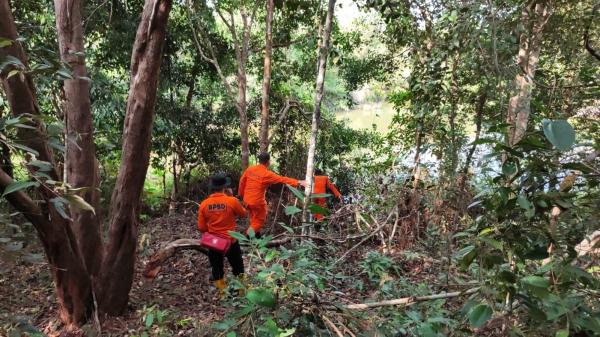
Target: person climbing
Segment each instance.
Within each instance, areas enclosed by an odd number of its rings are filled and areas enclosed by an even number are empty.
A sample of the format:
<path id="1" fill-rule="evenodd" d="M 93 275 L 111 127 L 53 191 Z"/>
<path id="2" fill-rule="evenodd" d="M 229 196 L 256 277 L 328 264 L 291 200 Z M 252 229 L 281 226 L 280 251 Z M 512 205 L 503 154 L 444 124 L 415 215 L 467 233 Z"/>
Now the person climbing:
<path id="1" fill-rule="evenodd" d="M 329 179 L 327 175 L 325 175 L 323 171 L 319 169 L 315 169 L 314 181 L 313 186 L 313 194 L 325 194 L 328 188 L 333 194 L 333 196 L 341 200 L 341 194 Z M 315 198 L 313 202 L 318 205 L 326 209 L 327 207 L 326 198 Z M 317 221 L 321 221 L 323 218 L 323 214 L 314 214 L 314 216 Z"/>
<path id="2" fill-rule="evenodd" d="M 280 183 L 284 184 L 288 184 L 295 187 L 299 185 L 305 186 L 305 182 L 292 178 L 280 176 L 274 173 L 268 169 L 270 165 L 270 155 L 265 152 L 258 154 L 259 164 L 246 169 L 241 178 L 239 183 L 238 194 L 243 200 L 249 212 L 250 218 L 250 226 L 254 231 L 257 236 L 260 236 L 260 232 L 266 220 L 267 214 L 267 202 L 265 196 L 267 188 L 271 185 Z"/>
<path id="3" fill-rule="evenodd" d="M 247 211 L 242 205 L 238 199 L 227 194 L 229 189 L 230 181 L 229 177 L 223 174 L 217 174 L 211 177 L 211 189 L 213 193 L 199 205 L 197 228 L 204 234 L 210 233 L 216 236 L 229 240 L 231 244 L 225 255 L 221 252 L 215 250 L 209 249 L 208 256 L 212 271 L 212 277 L 221 297 L 223 296 L 226 285 L 224 277 L 224 257 L 226 257 L 232 269 L 232 273 L 236 276 L 242 278 L 244 277 L 244 266 L 241 248 L 239 242 L 230 236 L 229 231 L 235 231 L 237 218 L 247 216 Z"/>

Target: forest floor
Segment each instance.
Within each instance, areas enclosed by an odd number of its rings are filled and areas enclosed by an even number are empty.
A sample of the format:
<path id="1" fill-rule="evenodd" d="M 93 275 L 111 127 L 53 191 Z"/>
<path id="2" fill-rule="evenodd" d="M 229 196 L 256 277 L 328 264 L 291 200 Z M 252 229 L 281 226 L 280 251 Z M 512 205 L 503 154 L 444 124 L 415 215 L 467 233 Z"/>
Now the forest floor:
<path id="1" fill-rule="evenodd" d="M 226 314 L 225 308 L 220 304 L 210 278 L 210 268 L 207 257 L 196 251 L 183 251 L 163 265 L 159 275 L 153 281 L 142 278 L 142 272 L 147 261 L 160 247 L 169 242 L 181 238 L 198 238 L 194 216 L 177 214 L 151 220 L 141 226 L 134 282 L 130 297 L 128 313 L 123 316 L 104 320 L 101 325 L 101 336 L 154 336 L 169 336 L 173 335 L 195 337 L 212 336 L 210 325 L 221 320 Z M 49 336 L 54 336 L 59 323 L 57 319 L 53 286 L 47 266 L 42 260 L 33 262 L 21 258 L 14 261 L 0 260 L 0 336 L 4 336 L 2 329 L 19 322 L 32 325 Z M 390 254 L 403 272 L 408 284 L 436 284 L 438 274 L 443 267 L 442 262 L 422 253 L 419 258 L 408 261 L 401 251 Z M 347 263 L 343 274 L 352 275 L 353 282 L 364 282 L 365 286 L 362 290 L 348 288 L 344 297 L 335 300 L 344 303 L 373 300 L 379 297 L 377 284 L 370 284 L 370 280 L 360 271 L 358 263 Z M 359 262 L 366 251 L 376 249 L 373 245 L 365 244 L 350 255 L 347 260 Z M 166 318 L 162 324 L 154 324 L 149 328 L 145 327 L 145 315 L 151 313 L 155 318 L 163 312 Z M 33 241 L 22 254 L 41 254 L 42 250 L 37 240 Z M 93 322 L 84 328 L 90 337 L 97 336 L 98 329 Z M 247 264 L 247 272 L 252 275 L 255 269 Z"/>
<path id="2" fill-rule="evenodd" d="M 209 280 L 210 268 L 207 258 L 203 254 L 193 251 L 184 251 L 164 265 L 156 279 L 147 282 L 142 276 L 142 271 L 149 257 L 164 244 L 179 238 L 190 238 L 199 237 L 195 225 L 195 217 L 180 214 L 156 219 L 144 224 L 141 229 L 134 282 L 130 297 L 129 311 L 125 316 L 108 319 L 102 323 L 102 336 L 139 336 L 144 325 L 142 321 L 145 309 L 155 306 L 154 312 L 165 310 L 170 323 L 180 326 L 179 336 L 202 336 L 202 325 L 209 325 L 223 317 L 224 310 L 216 299 L 214 288 Z M 0 308 L 0 337 L 2 333 L 2 326 L 11 322 L 28 322 L 50 336 L 59 324 L 56 318 L 56 305 L 53 286 L 46 263 L 41 262 L 31 263 L 22 258 L 9 261 L 2 259 L 0 263 Z M 23 254 L 40 254 L 43 250 L 35 239 Z M 187 322 L 194 322 L 194 326 L 190 326 Z M 90 325 L 90 331 L 97 330 Z"/>

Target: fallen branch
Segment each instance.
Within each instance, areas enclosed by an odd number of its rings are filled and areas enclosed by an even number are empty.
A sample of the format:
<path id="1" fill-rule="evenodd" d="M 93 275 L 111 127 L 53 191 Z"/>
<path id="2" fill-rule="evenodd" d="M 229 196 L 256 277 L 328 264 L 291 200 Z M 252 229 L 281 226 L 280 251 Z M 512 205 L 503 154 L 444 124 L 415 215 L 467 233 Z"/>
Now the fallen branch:
<path id="1" fill-rule="evenodd" d="M 377 302 L 366 303 L 345 305 L 340 308 L 351 310 L 360 310 L 378 307 L 387 306 L 394 306 L 399 305 L 408 306 L 418 302 L 456 297 L 463 295 L 467 295 L 472 294 L 478 291 L 480 287 L 476 287 L 465 291 L 461 291 L 437 294 L 425 296 L 411 297 L 407 297 L 398 299 L 388 300 Z"/>
<path id="2" fill-rule="evenodd" d="M 158 274 L 166 261 L 174 256 L 177 252 L 185 250 L 193 250 L 198 251 L 204 254 L 208 254 L 208 250 L 204 247 L 200 245 L 200 240 L 196 239 L 178 239 L 167 244 L 152 256 L 146 265 L 143 274 L 144 277 L 150 279 L 154 279 Z M 277 240 L 273 240 L 266 244 L 267 247 L 276 247 L 292 241 L 293 238 L 288 237 Z"/>

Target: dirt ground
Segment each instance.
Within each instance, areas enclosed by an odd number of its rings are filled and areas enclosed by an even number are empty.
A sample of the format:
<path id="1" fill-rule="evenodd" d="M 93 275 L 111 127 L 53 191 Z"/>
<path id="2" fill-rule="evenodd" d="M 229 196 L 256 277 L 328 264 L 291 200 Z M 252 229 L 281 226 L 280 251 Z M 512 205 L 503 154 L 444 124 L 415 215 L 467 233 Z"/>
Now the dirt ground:
<path id="1" fill-rule="evenodd" d="M 193 216 L 174 215 L 153 220 L 143 225 L 140 229 L 138 252 L 134 282 L 130 297 L 129 311 L 124 317 L 110 318 L 102 322 L 102 336 L 123 336 L 140 335 L 144 310 L 156 304 L 155 311 L 166 310 L 169 327 L 177 326 L 179 336 L 201 336 L 208 330 L 203 328 L 222 318 L 224 311 L 215 297 L 215 292 L 209 279 L 210 270 L 208 259 L 202 253 L 191 251 L 180 252 L 177 257 L 164 265 L 156 280 L 148 281 L 142 277 L 142 270 L 147 260 L 162 244 L 180 238 L 190 238 L 199 237 Z M 13 259 L 0 258 L 0 337 L 8 332 L 2 330 L 19 322 L 25 325 L 30 324 L 48 335 L 52 335 L 59 323 L 56 319 L 56 303 L 54 298 L 52 281 L 46 265 L 43 260 L 31 263 L 20 256 Z M 31 244 L 20 254 L 43 254 L 42 250 L 37 241 L 33 239 Z M 89 331 L 98 329 L 90 326 Z"/>

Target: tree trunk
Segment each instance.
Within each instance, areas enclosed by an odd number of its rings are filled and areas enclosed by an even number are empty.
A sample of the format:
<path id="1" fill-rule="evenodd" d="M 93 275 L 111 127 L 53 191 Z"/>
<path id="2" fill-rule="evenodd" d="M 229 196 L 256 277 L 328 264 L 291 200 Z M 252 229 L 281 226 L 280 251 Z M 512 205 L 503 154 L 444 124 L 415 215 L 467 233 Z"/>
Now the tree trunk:
<path id="1" fill-rule="evenodd" d="M 328 4 L 328 8 L 322 40 L 323 41 L 319 53 L 318 70 L 316 84 L 315 107 L 312 118 L 310 140 L 308 153 L 305 180 L 307 184 L 305 191 L 307 201 L 312 191 L 315 155 L 316 151 L 318 133 L 321 116 L 321 104 L 324 92 L 324 85 L 327 61 L 329 50 L 335 4 L 336 0 L 329 0 Z M 305 209 L 305 219 L 307 213 Z"/>
<path id="2" fill-rule="evenodd" d="M 420 153 L 421 149 L 422 137 L 421 127 L 418 120 L 417 125 L 417 129 L 415 139 L 416 144 L 415 149 L 414 166 L 412 176 L 413 174 L 413 191 L 418 188 L 421 176 L 420 159 Z"/>
<path id="3" fill-rule="evenodd" d="M 92 299 L 91 282 L 77 245 L 75 237 L 68 222 L 60 216 L 49 200 L 56 196 L 46 188 L 42 187 L 39 191 L 46 204 L 41 208 L 22 191 L 12 193 L 6 196 L 7 200 L 29 220 L 36 229 L 43 246 L 54 282 L 57 299 L 59 316 L 69 329 L 85 321 L 91 309 Z M 2 84 L 7 97 L 10 108 L 14 115 L 27 114 L 40 115 L 35 92 L 35 88 L 29 75 L 25 74 L 22 76 L 12 76 L 9 80 L 2 76 Z M 44 125 L 31 120 L 30 125 L 36 129 L 30 129 L 20 128 L 18 136 L 19 142 L 39 152 L 38 159 L 51 163 L 53 168 L 48 174 L 56 180 L 59 176 L 55 166 L 52 152 L 46 141 Z M 19 59 L 27 69 L 27 59 L 21 45 L 16 41 L 17 35 L 16 26 L 7 0 L 0 0 L 0 37 L 14 41 L 12 45 L 0 49 L 0 58 L 10 55 Z M 12 181 L 12 177 L 0 170 L 0 186 L 3 191 Z"/>
<path id="4" fill-rule="evenodd" d="M 260 152 L 267 152 L 269 147 L 269 99 L 271 75 L 272 47 L 272 25 L 274 6 L 274 0 L 267 0 L 266 32 L 265 45 L 264 67 L 263 74 L 262 100 L 261 109 L 260 147 Z"/>
<path id="5" fill-rule="evenodd" d="M 476 129 L 475 133 L 474 142 L 476 142 L 480 138 L 484 109 L 487 98 L 487 88 L 484 88 L 480 94 L 477 102 L 476 109 L 476 114 L 475 119 Z M 477 144 L 473 144 L 468 152 L 462 172 L 463 174 L 467 173 L 470 167 L 473 156 L 477 146 Z"/>
<path id="6" fill-rule="evenodd" d="M 524 136 L 527 129 L 528 120 L 531 109 L 530 105 L 532 96 L 533 82 L 541 48 L 542 35 L 543 29 L 551 14 L 551 1 L 541 1 L 531 0 L 522 11 L 521 19 L 524 30 L 520 36 L 518 59 L 519 72 L 514 79 L 515 93 L 509 100 L 507 119 L 509 126 L 508 145 L 513 146 L 519 142 Z"/>
<path id="7" fill-rule="evenodd" d="M 172 4 L 171 0 L 146 0 L 133 48 L 131 63 L 131 81 L 124 126 L 121 164 L 111 200 L 108 241 L 107 247 L 100 274 L 102 285 L 99 307 L 102 312 L 113 315 L 121 314 L 125 311 L 133 279 L 140 198 L 149 162 L 151 135 L 160 69 L 168 19 Z"/>
<path id="8" fill-rule="evenodd" d="M 66 172 L 64 180 L 75 188 L 88 188 L 83 194 L 83 198 L 95 208 L 95 213 L 73 207 L 69 208 L 72 221 L 71 225 L 88 270 L 93 277 L 97 275 L 102 259 L 102 247 L 100 221 L 100 195 L 97 189 L 98 185 L 97 175 L 98 171 L 94 144 L 89 84 L 85 62 L 82 14 L 82 2 L 78 0 L 54 0 L 56 21 L 61 60 L 70 66 L 73 72 L 73 79 L 64 80 L 64 94 L 65 98 L 63 110 L 65 116 L 67 149 L 65 162 Z"/>
<path id="9" fill-rule="evenodd" d="M 22 114 L 40 115 L 36 94 L 35 87 L 31 78 L 27 73 L 22 76 L 13 76 L 7 79 L 6 73 L 1 76 L 4 89 L 9 105 L 14 116 L 18 116 Z M 15 23 L 10 8 L 8 0 L 0 0 L 0 37 L 13 41 L 12 44 L 6 47 L 0 48 L 0 60 L 6 56 L 12 56 L 20 60 L 24 67 L 28 70 L 28 60 L 20 43 L 16 40 L 18 36 Z M 31 129 L 19 128 L 17 132 L 18 142 L 38 152 L 37 160 L 49 162 L 56 169 L 53 152 L 46 142 L 46 132 L 43 124 L 35 120 L 33 120 L 28 123 L 36 129 Z M 58 180 L 59 175 L 57 170 L 53 169 L 49 174 L 53 179 Z"/>
<path id="10" fill-rule="evenodd" d="M 245 170 L 249 165 L 249 155 L 250 157 L 249 142 L 248 124 L 247 113 L 247 103 L 246 99 L 247 81 L 245 66 L 245 61 L 238 63 L 238 92 L 237 103 L 236 103 L 240 119 L 241 154 L 241 162 L 242 170 Z"/>

